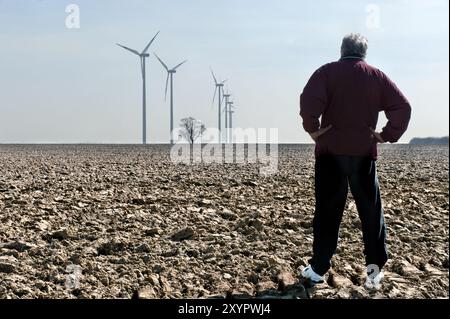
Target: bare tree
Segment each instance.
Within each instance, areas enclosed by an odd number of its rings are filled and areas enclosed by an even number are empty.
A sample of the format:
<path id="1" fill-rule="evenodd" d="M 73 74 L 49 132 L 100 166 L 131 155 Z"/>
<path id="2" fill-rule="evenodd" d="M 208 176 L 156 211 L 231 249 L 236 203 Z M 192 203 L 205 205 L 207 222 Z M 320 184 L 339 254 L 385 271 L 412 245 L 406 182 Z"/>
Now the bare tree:
<path id="1" fill-rule="evenodd" d="M 180 127 L 181 127 L 179 134 L 184 138 L 191 144 L 193 144 L 199 137 L 203 135 L 206 130 L 206 128 L 204 124 L 192 117 L 187 117 L 189 118 L 185 118 L 181 119 Z"/>

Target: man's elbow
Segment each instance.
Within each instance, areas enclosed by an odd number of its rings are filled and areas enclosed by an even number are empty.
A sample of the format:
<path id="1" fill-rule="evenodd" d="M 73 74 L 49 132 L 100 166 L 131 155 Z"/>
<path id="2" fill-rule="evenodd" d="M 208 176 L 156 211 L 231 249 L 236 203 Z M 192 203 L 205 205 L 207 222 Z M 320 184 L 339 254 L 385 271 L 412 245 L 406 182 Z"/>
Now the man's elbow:
<path id="1" fill-rule="evenodd" d="M 404 103 L 399 110 L 398 114 L 395 117 L 395 119 L 390 120 L 385 128 L 381 134 L 381 136 L 385 142 L 393 143 L 397 143 L 406 131 L 408 128 L 410 122 L 412 110 L 410 103 Z"/>
<path id="2" fill-rule="evenodd" d="M 303 120 L 302 124 L 303 128 L 306 132 L 310 134 L 315 132 L 320 128 L 320 124 L 318 120 L 313 118 L 304 117 Z"/>
<path id="3" fill-rule="evenodd" d="M 396 142 L 400 139 L 400 138 L 407 130 L 411 119 L 412 109 L 410 103 L 406 103 L 405 108 L 405 114 L 403 124 L 401 130 L 401 134 L 398 138 Z"/>
<path id="4" fill-rule="evenodd" d="M 406 116 L 404 117 L 408 120 L 406 120 L 407 123 L 406 125 L 407 127 L 411 118 L 412 109 L 410 103 L 406 103 L 405 106 L 405 110 Z"/>
<path id="5" fill-rule="evenodd" d="M 385 142 L 393 143 L 397 143 L 404 134 L 406 131 L 408 127 L 408 123 L 406 123 L 402 126 L 393 127 L 391 125 L 389 128 L 385 128 L 380 134 L 382 138 Z"/>

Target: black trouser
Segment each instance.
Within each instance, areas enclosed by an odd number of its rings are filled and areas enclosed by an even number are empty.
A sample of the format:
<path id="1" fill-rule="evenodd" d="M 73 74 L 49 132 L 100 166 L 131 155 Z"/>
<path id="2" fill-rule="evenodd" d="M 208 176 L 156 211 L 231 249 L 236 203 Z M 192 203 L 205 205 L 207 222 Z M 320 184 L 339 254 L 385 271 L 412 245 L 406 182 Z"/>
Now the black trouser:
<path id="1" fill-rule="evenodd" d="M 330 269 L 330 261 L 337 247 L 339 228 L 346 202 L 349 186 L 356 204 L 362 226 L 364 245 L 364 252 L 367 266 L 376 265 L 381 270 L 387 260 L 387 253 L 385 241 L 386 231 L 376 169 L 376 161 L 369 157 L 341 156 L 323 155 L 316 158 L 315 171 L 315 187 L 316 207 L 313 225 L 314 231 L 313 256 L 311 263 L 313 270 L 320 275 L 324 274 Z"/>

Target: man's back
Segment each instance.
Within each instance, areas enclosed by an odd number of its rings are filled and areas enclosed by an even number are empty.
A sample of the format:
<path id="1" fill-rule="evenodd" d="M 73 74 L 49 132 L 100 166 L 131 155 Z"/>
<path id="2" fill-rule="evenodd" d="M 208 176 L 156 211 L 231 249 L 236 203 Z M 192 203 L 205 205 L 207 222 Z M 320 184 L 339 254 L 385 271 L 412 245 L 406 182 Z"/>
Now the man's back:
<path id="1" fill-rule="evenodd" d="M 355 57 L 344 57 L 338 61 L 324 65 L 315 72 L 306 86 L 301 96 L 301 109 L 300 114 L 303 118 L 304 129 L 310 133 L 319 130 L 319 117 L 322 116 L 320 127 L 327 127 L 331 125 L 331 129 L 317 139 L 316 146 L 316 155 L 325 154 L 361 156 L 369 156 L 376 157 L 376 141 L 372 136 L 378 120 L 379 111 L 385 111 L 389 121 L 381 135 L 386 142 L 396 142 L 407 128 L 410 116 L 410 106 L 407 100 L 393 82 L 381 71 L 369 65 L 362 59 Z"/>
<path id="2" fill-rule="evenodd" d="M 315 209 L 313 223 L 313 255 L 308 266 L 302 272 L 302 276 L 314 283 L 323 282 L 325 273 L 331 268 L 331 260 L 336 251 L 339 237 L 339 228 L 346 205 L 348 192 L 351 191 L 360 217 L 364 244 L 364 251 L 367 273 L 365 287 L 369 289 L 380 289 L 384 274 L 382 270 L 388 259 L 388 253 L 386 243 L 386 228 L 376 166 L 377 143 L 396 142 L 406 130 L 410 117 L 411 109 L 407 100 L 395 85 L 385 74 L 363 62 L 368 48 L 368 41 L 363 35 L 352 33 L 344 37 L 341 46 L 341 60 L 323 66 L 314 73 L 305 88 L 300 98 L 300 114 L 303 119 L 303 126 L 316 143 L 315 180 Z M 388 122 L 380 134 L 376 130 L 379 111 L 385 111 Z"/>

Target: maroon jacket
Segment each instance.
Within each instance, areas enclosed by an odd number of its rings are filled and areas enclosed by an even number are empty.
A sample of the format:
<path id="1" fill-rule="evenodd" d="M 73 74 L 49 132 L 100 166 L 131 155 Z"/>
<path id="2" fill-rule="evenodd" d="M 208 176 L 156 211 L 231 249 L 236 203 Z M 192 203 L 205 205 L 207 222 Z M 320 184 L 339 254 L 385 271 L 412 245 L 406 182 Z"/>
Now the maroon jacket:
<path id="1" fill-rule="evenodd" d="M 406 130 L 410 119 L 411 109 L 409 102 L 392 81 L 381 71 L 369 65 L 362 59 L 355 57 L 344 57 L 338 61 L 327 64 L 318 69 L 312 76 L 305 87 L 300 97 L 300 114 L 303 119 L 303 127 L 309 133 L 317 132 L 321 127 L 332 125 L 331 129 L 317 139 L 315 152 L 316 156 L 324 154 L 359 156 L 371 156 L 376 159 L 377 155 L 377 144 L 375 139 L 371 137 L 371 128 L 376 129 L 379 112 L 384 111 L 388 120 L 387 125 L 383 128 L 381 135 L 384 141 L 392 143 L 397 142 Z"/>

